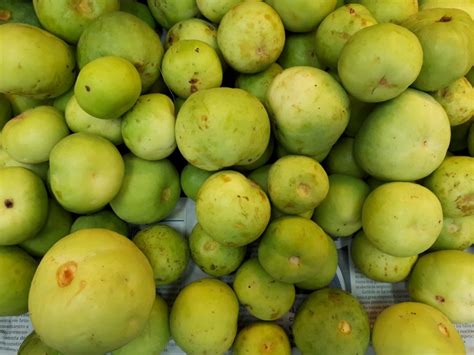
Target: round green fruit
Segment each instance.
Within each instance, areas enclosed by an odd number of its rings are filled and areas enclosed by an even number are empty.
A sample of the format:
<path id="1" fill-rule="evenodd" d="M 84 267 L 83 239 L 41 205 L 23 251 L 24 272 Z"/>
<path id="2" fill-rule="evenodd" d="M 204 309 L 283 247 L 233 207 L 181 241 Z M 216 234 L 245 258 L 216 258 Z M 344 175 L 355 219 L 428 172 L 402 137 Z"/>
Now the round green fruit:
<path id="1" fill-rule="evenodd" d="M 128 236 L 129 232 L 129 228 L 128 224 L 116 216 L 111 210 L 103 210 L 92 214 L 84 215 L 80 216 L 76 218 L 70 229 L 70 233 L 83 229 L 101 228 L 110 230 L 115 232 L 124 236 Z"/>
<path id="2" fill-rule="evenodd" d="M 291 346 L 286 332 L 277 324 L 268 322 L 255 322 L 241 329 L 237 335 L 232 350 L 235 355 L 259 354 L 280 355 L 291 355 Z"/>
<path id="3" fill-rule="evenodd" d="M 435 243 L 431 246 L 430 250 L 438 250 L 453 249 L 464 250 L 474 244 L 474 235 L 472 232 L 474 229 L 474 215 L 459 217 L 444 217 L 443 223 L 443 227 Z"/>
<path id="4" fill-rule="evenodd" d="M 64 353 L 102 354 L 122 346 L 138 336 L 145 327 L 155 299 L 155 286 L 152 269 L 145 256 L 129 239 L 114 232 L 103 229 L 87 229 L 70 234 L 59 241 L 45 254 L 38 267 L 31 284 L 28 307 L 30 316 L 34 329 L 46 344 Z"/>
<path id="5" fill-rule="evenodd" d="M 354 138 L 348 137 L 341 137 L 335 145 L 331 149 L 325 161 L 328 174 L 342 174 L 352 176 L 358 178 L 363 178 L 367 176 L 367 173 L 360 167 L 355 159 L 354 154 Z"/>
<path id="6" fill-rule="evenodd" d="M 148 6 L 153 16 L 158 23 L 163 27 L 167 29 L 171 27 L 178 22 L 184 20 L 189 19 L 195 17 L 198 13 L 198 8 L 195 0 L 182 0 L 178 1 L 170 0 L 147 0 Z"/>
<path id="7" fill-rule="evenodd" d="M 62 355 L 61 353 L 50 347 L 43 342 L 36 333 L 35 331 L 31 332 L 23 341 L 18 350 L 18 355 Z"/>
<path id="8" fill-rule="evenodd" d="M 400 23 L 418 12 L 418 1 L 410 0 L 355 0 L 352 2 L 358 3 L 366 7 L 379 23 L 385 23 L 387 22 L 399 24 Z"/>
<path id="9" fill-rule="evenodd" d="M 213 172 L 201 169 L 191 164 L 187 164 L 183 169 L 180 176 L 180 181 L 181 187 L 185 195 L 189 198 L 195 201 L 197 197 L 197 194 L 200 188 L 207 178 L 211 176 Z"/>
<path id="10" fill-rule="evenodd" d="M 286 36 L 284 49 L 278 59 L 278 63 L 285 69 L 290 67 L 299 66 L 309 66 L 319 68 L 323 68 L 318 58 L 314 40 L 314 32 L 308 32 L 310 33 L 296 34 L 289 34 Z"/>

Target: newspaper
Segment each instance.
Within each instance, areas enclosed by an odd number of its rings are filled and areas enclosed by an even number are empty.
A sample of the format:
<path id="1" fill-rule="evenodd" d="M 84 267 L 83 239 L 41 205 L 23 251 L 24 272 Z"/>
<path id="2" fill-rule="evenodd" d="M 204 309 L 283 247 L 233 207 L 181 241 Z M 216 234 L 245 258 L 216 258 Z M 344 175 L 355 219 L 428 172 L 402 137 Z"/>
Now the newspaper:
<path id="1" fill-rule="evenodd" d="M 329 286 L 340 288 L 352 293 L 358 299 L 368 312 L 371 323 L 382 310 L 392 304 L 409 300 L 405 282 L 395 283 L 382 283 L 373 281 L 367 278 L 356 269 L 350 257 L 349 244 L 349 238 L 343 238 L 335 241 L 338 248 L 338 268 L 335 277 Z M 0 355 L 15 355 L 23 340 L 33 329 L 27 314 L 22 316 L 12 317 L 0 317 Z M 189 236 L 196 222 L 194 203 L 191 199 L 181 198 L 171 216 L 159 223 L 170 225 L 185 236 Z M 158 287 L 157 292 L 171 305 L 173 300 L 181 289 L 190 282 L 209 276 L 191 262 L 187 270 L 180 281 L 169 285 Z M 285 328 L 292 341 L 290 329 L 297 308 L 311 291 L 297 294 L 295 303 L 289 312 L 276 322 Z M 463 325 L 456 325 L 465 342 L 467 354 L 474 355 L 474 323 Z M 239 327 L 257 320 L 247 312 L 245 308 L 241 306 L 239 316 Z M 168 355 L 186 354 L 171 339 L 163 354 Z M 233 275 L 220 278 L 225 282 L 232 283 Z M 133 234 L 146 226 L 135 226 L 131 233 Z M 294 347 L 291 355 L 298 355 L 301 353 Z M 369 348 L 366 355 L 374 354 L 373 349 Z M 250 254 L 255 253 L 255 248 L 250 247 Z"/>

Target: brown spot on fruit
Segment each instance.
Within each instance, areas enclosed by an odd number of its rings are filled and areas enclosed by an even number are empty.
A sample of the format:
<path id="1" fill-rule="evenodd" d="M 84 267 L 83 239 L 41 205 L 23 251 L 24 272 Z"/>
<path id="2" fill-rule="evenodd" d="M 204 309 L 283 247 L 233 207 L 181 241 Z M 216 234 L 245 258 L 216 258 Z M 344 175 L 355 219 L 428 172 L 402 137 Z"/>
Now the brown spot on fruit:
<path id="1" fill-rule="evenodd" d="M 347 6 L 349 10 L 349 12 L 351 15 L 355 15 L 356 11 L 352 8 L 353 7 Z"/>
<path id="2" fill-rule="evenodd" d="M 262 347 L 262 350 L 264 353 L 268 352 L 272 352 L 272 348 L 271 344 L 267 343 L 264 343 Z"/>
<path id="3" fill-rule="evenodd" d="M 90 0 L 76 0 L 74 3 L 74 8 L 76 12 L 83 14 L 87 14 L 92 12 L 92 8 Z"/>
<path id="4" fill-rule="evenodd" d="M 12 208 L 13 208 L 14 204 L 14 203 L 13 199 L 5 199 L 4 202 L 4 206 L 9 209 Z"/>
<path id="5" fill-rule="evenodd" d="M 450 22 L 452 20 L 451 16 L 447 16 L 445 15 L 441 17 L 438 21 L 439 22 Z"/>
<path id="6" fill-rule="evenodd" d="M 162 203 L 166 202 L 170 199 L 171 195 L 171 190 L 168 186 L 168 188 L 166 188 L 162 191 L 160 199 Z"/>
<path id="7" fill-rule="evenodd" d="M 443 296 L 437 295 L 435 297 L 436 301 L 440 303 L 444 303 L 445 302 L 445 298 Z"/>
<path id="8" fill-rule="evenodd" d="M 0 21 L 8 21 L 11 17 L 11 12 L 8 10 L 0 10 Z"/>
<path id="9" fill-rule="evenodd" d="M 350 323 L 345 320 L 341 320 L 338 325 L 338 329 L 341 333 L 346 334 L 350 334 L 352 329 Z"/>
<path id="10" fill-rule="evenodd" d="M 309 195 L 311 191 L 311 187 L 308 185 L 304 183 L 300 183 L 297 187 L 297 192 L 300 196 L 304 197 Z"/>
<path id="11" fill-rule="evenodd" d="M 224 182 L 230 182 L 231 180 L 231 178 L 230 177 L 226 175 L 222 175 L 221 177 Z"/>
<path id="12" fill-rule="evenodd" d="M 438 329 L 440 333 L 447 337 L 449 337 L 449 332 L 446 326 L 447 325 L 445 325 L 441 323 L 438 324 Z"/>
<path id="13" fill-rule="evenodd" d="M 197 47 L 193 50 L 197 53 L 201 52 L 200 51 L 200 48 L 198 47 Z"/>
<path id="14" fill-rule="evenodd" d="M 87 92 L 90 92 L 91 90 L 91 88 L 87 85 L 85 85 L 85 88 Z"/>
<path id="15" fill-rule="evenodd" d="M 474 213 L 474 194 L 470 193 L 472 194 L 468 194 L 461 196 L 460 196 L 455 200 L 456 206 L 462 213 L 464 217 L 472 214 Z"/>
<path id="16" fill-rule="evenodd" d="M 67 286 L 70 285 L 74 278 L 77 270 L 77 263 L 73 261 L 68 261 L 60 266 L 57 271 L 56 274 L 56 278 L 58 286 L 62 288 Z"/>

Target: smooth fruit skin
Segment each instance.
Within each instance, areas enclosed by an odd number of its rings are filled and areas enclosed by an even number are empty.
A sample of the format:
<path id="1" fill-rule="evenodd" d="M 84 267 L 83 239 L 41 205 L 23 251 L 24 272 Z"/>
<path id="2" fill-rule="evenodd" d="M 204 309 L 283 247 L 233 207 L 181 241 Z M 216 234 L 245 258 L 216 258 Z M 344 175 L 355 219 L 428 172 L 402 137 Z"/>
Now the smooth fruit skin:
<path id="1" fill-rule="evenodd" d="M 122 346 L 139 335 L 146 325 L 155 297 L 155 285 L 151 266 L 140 250 L 127 238 L 109 230 L 101 229 L 85 229 L 68 235 L 55 244 L 46 254 L 41 261 L 31 284 L 28 306 L 32 323 L 40 338 L 48 345 L 64 353 L 85 354 L 101 354 Z"/>
<path id="2" fill-rule="evenodd" d="M 246 355 L 251 354 L 262 355 L 266 354 L 277 355 L 291 355 L 291 346 L 287 335 L 283 329 L 278 324 L 267 322 L 255 322 L 241 329 L 237 335 L 232 350 L 235 355 Z"/>
<path id="3" fill-rule="evenodd" d="M 38 265 L 37 261 L 23 250 L 17 246 L 0 246 L 0 271 L 1 275 L 0 282 L 0 317 L 22 315 L 28 311 L 28 296 L 32 279 Z"/>
<path id="4" fill-rule="evenodd" d="M 423 255 L 418 260 L 410 276 L 408 286 L 408 290 L 411 298 L 415 301 L 422 302 L 432 306 L 442 312 L 454 323 L 474 323 L 474 255 L 468 251 L 450 250 L 442 250 Z"/>
<path id="5" fill-rule="evenodd" d="M 6 167 L 0 169 L 0 245 L 12 245 L 20 243 L 35 236 L 40 231 L 47 219 L 48 207 L 48 199 L 47 192 L 42 180 L 33 172 L 23 167 Z"/>
<path id="6" fill-rule="evenodd" d="M 43 342 L 36 333 L 35 331 L 31 332 L 23 341 L 18 350 L 18 355 L 38 355 L 42 354 L 51 355 L 62 355 L 61 353 L 50 347 Z"/>
<path id="7" fill-rule="evenodd" d="M 392 23 L 399 24 L 408 18 L 412 15 L 418 13 L 418 0 L 355 0 L 350 2 L 358 3 L 366 7 L 379 23 Z"/>
<path id="8" fill-rule="evenodd" d="M 231 347 L 237 332 L 237 326 L 239 307 L 237 297 L 229 286 L 220 280 L 206 278 L 191 283 L 184 287 L 177 296 L 171 309 L 170 318 L 170 325 L 171 335 L 181 349 L 187 353 L 199 355 L 210 354 L 223 354 Z"/>
<path id="9" fill-rule="evenodd" d="M 81 229 L 102 228 L 110 230 L 125 236 L 128 236 L 129 232 L 129 225 L 125 222 L 119 218 L 111 210 L 105 209 L 98 212 L 91 214 L 79 216 L 76 218 L 70 229 L 70 234 Z"/>
<path id="10" fill-rule="evenodd" d="M 396 97 L 406 90 L 417 78 L 423 63 L 423 49 L 418 39 L 412 32 L 401 26 L 389 23 L 372 25 L 362 29 L 353 35 L 342 49 L 338 62 L 338 73 L 342 83 L 347 91 L 353 96 L 361 101 L 368 102 L 382 102 Z"/>
<path id="11" fill-rule="evenodd" d="M 198 8 L 195 0 L 182 0 L 178 1 L 172 0 L 147 0 L 148 6 L 153 16 L 158 23 L 164 28 L 168 29 L 178 22 L 183 20 L 190 19 L 194 17 L 198 14 Z"/>
<path id="12" fill-rule="evenodd" d="M 444 314 L 432 307 L 421 303 L 411 302 L 403 302 L 388 307 L 379 314 L 375 321 L 372 332 L 372 342 L 375 352 L 380 355 L 415 355 L 424 354 L 443 355 L 447 354 L 454 355 L 465 355 L 466 351 L 463 341 L 459 333 L 452 323 Z"/>
<path id="13" fill-rule="evenodd" d="M 38 99 L 54 98 L 68 91 L 75 79 L 75 60 L 73 52 L 65 42 L 46 31 L 30 25 L 12 23 L 1 25 L 0 30 L 0 50 L 2 57 L 0 64 L 0 92 L 5 93 L 23 95 Z M 30 45 L 35 42 L 35 46 Z"/>

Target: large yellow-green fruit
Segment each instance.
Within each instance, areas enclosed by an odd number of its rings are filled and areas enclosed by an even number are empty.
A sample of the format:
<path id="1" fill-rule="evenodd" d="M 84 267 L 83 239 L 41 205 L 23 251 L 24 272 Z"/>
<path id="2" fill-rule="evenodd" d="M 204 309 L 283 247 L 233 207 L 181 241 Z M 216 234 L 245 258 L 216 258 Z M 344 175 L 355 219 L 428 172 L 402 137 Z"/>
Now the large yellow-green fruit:
<path id="1" fill-rule="evenodd" d="M 236 355 L 248 355 L 252 354 L 259 355 L 291 355 L 291 346 L 287 335 L 281 326 L 274 323 L 266 322 L 257 322 L 249 325 L 240 330 L 233 346 L 233 353 Z"/>
<path id="2" fill-rule="evenodd" d="M 191 283 L 182 289 L 176 298 L 170 313 L 170 328 L 172 337 L 181 349 L 189 354 L 198 355 L 223 354 L 231 347 L 237 332 L 237 324 L 239 308 L 237 297 L 229 286 L 220 280 L 206 278 Z"/>
<path id="3" fill-rule="evenodd" d="M 372 341 L 374 349 L 377 355 L 419 355 L 423 354 L 438 355 L 462 355 L 466 354 L 463 340 L 455 327 L 445 315 L 433 307 L 421 303 L 411 302 L 403 302 L 388 307 L 378 315 L 373 327 L 372 334 Z"/>
<path id="4" fill-rule="evenodd" d="M 146 325 L 155 297 L 155 284 L 151 267 L 145 256 L 129 239 L 114 232 L 104 229 L 84 229 L 71 234 L 60 240 L 45 254 L 38 267 L 31 284 L 28 307 L 31 320 L 34 328 L 42 340 L 48 345 L 62 352 L 70 354 L 102 354 L 124 345 L 139 335 Z"/>
<path id="5" fill-rule="evenodd" d="M 73 84 L 75 76 L 75 60 L 73 52 L 66 43 L 48 32 L 33 26 L 24 24 L 11 23 L 0 26 L 0 51 L 1 55 L 0 66 L 0 92 L 5 93 L 23 95 L 38 99 L 53 98 L 65 93 Z"/>

